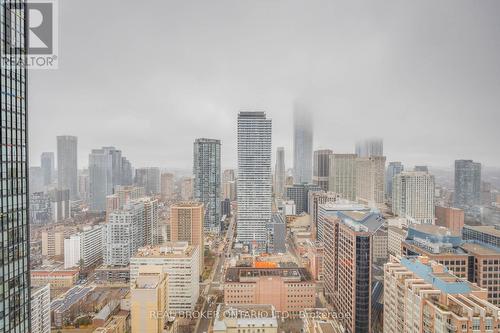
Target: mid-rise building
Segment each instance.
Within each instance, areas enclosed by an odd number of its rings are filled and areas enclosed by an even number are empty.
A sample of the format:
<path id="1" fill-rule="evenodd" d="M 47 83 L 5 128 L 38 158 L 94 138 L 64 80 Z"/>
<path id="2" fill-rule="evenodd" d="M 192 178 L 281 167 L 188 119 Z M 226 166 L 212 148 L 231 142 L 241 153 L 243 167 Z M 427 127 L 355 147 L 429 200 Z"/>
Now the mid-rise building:
<path id="1" fill-rule="evenodd" d="M 299 316 L 304 309 L 315 307 L 315 284 L 306 268 L 257 268 L 231 267 L 226 270 L 224 288 L 224 300 L 226 304 L 232 306 L 256 304 L 265 305 L 273 305 L 277 311 L 286 312 L 291 316 Z"/>
<path id="2" fill-rule="evenodd" d="M 162 333 L 167 316 L 168 306 L 168 285 L 167 276 L 160 267 L 150 266 L 144 266 L 139 269 L 139 273 L 135 281 L 131 285 L 130 309 L 131 313 L 131 328 L 132 332 L 141 332 Z"/>
<path id="3" fill-rule="evenodd" d="M 237 240 L 249 244 L 254 245 L 258 248 L 264 250 L 267 242 L 267 224 L 271 219 L 272 191 L 271 160 L 271 140 L 272 128 L 271 119 L 267 118 L 265 112 L 245 112 L 238 113 L 238 166 L 237 199 L 238 203 Z"/>
<path id="4" fill-rule="evenodd" d="M 333 153 L 333 151 L 329 149 L 318 150 L 314 151 L 313 170 L 313 183 L 321 187 L 325 191 L 329 191 L 329 184 L 330 162 L 330 157 Z"/>
<path id="5" fill-rule="evenodd" d="M 310 191 L 308 194 L 308 211 L 310 215 L 311 219 L 311 234 L 316 240 L 318 236 L 318 227 L 319 205 L 324 204 L 330 202 L 336 202 L 340 199 L 340 195 L 336 193 L 332 192 L 326 192 Z"/>
<path id="6" fill-rule="evenodd" d="M 457 276 L 461 278 L 467 279 L 469 274 L 468 255 L 460 246 L 462 243 L 462 238 L 460 234 L 450 232 L 447 228 L 426 224 L 411 224 L 408 228 L 406 239 L 401 243 L 403 256 L 425 256 L 430 259 L 444 265 L 453 272 Z"/>
<path id="7" fill-rule="evenodd" d="M 392 200 L 392 194 L 393 180 L 394 176 L 395 176 L 403 172 L 404 168 L 403 164 L 400 162 L 389 162 L 388 166 L 386 170 L 385 181 L 385 193 L 386 197 L 390 203 Z"/>
<path id="8" fill-rule="evenodd" d="M 144 206 L 145 242 L 146 245 L 156 245 L 160 243 L 161 233 L 159 222 L 158 203 L 158 199 L 150 197 L 144 197 L 136 200 L 136 201 L 142 203 Z"/>
<path id="9" fill-rule="evenodd" d="M 205 212 L 204 225 L 204 230 L 218 234 L 221 230 L 220 220 L 221 216 L 220 208 L 221 194 L 221 145 L 220 140 L 201 138 L 195 140 L 193 151 L 194 199 L 204 203 Z"/>
<path id="10" fill-rule="evenodd" d="M 406 239 L 407 233 L 407 227 L 388 225 L 388 255 L 399 256 L 403 256 L 402 249 L 402 242 Z"/>
<path id="11" fill-rule="evenodd" d="M 435 214 L 435 185 L 434 176 L 424 172 L 403 172 L 393 177 L 392 210 L 395 215 L 406 218 L 413 223 L 426 224 L 434 224 Z"/>
<path id="12" fill-rule="evenodd" d="M 31 294 L 30 301 L 31 311 L 30 315 L 31 319 L 31 328 L 30 333 L 50 333 L 51 329 L 50 302 L 50 284 L 45 285 L 40 287 L 35 287 L 31 289 Z"/>
<path id="13" fill-rule="evenodd" d="M 496 332 L 500 324 L 499 311 L 498 307 L 488 302 L 486 298 L 487 294 L 485 290 L 459 278 L 448 270 L 442 265 L 432 261 L 425 257 L 413 258 L 400 258 L 392 257 L 389 263 L 384 266 L 384 333 L 406 332 L 410 326 L 414 332 Z"/>
<path id="14" fill-rule="evenodd" d="M 285 159 L 285 152 L 284 147 L 278 147 L 276 153 L 276 159 L 274 179 L 274 193 L 277 198 L 283 198 L 285 193 L 285 180 L 286 176 Z"/>
<path id="15" fill-rule="evenodd" d="M 318 205 L 317 230 L 317 241 L 324 241 L 325 230 L 324 229 L 325 222 L 327 217 L 332 216 L 337 216 L 339 212 L 346 211 L 361 212 L 365 213 L 370 211 L 370 208 L 364 205 L 356 203 L 343 199 L 331 202 L 331 201 Z"/>
<path id="16" fill-rule="evenodd" d="M 103 227 L 100 225 L 96 225 L 92 226 L 87 226 L 83 227 L 82 231 L 72 235 L 64 240 L 64 268 L 79 267 L 82 269 L 86 269 L 99 263 L 103 257 L 103 243 L 102 239 Z"/>
<path id="17" fill-rule="evenodd" d="M 296 104 L 294 108 L 294 160 L 293 171 L 294 183 L 300 184 L 303 183 L 312 183 L 312 170 L 313 148 L 313 119 L 311 114 L 302 106 Z"/>
<path id="18" fill-rule="evenodd" d="M 454 204 L 455 207 L 467 210 L 471 209 L 474 205 L 479 205 L 481 201 L 481 164 L 470 160 L 455 160 L 455 181 Z"/>
<path id="19" fill-rule="evenodd" d="M 60 222 L 66 219 L 70 218 L 70 193 L 68 189 L 54 189 L 49 192 L 52 222 Z"/>
<path id="20" fill-rule="evenodd" d="M 199 270 L 200 250 L 199 246 L 191 246 L 186 242 L 168 242 L 159 246 L 140 248 L 137 253 L 130 260 L 130 280 L 133 285 L 139 275 L 140 268 L 144 266 L 157 266 L 162 268 L 163 272 L 167 275 L 168 285 L 168 306 L 169 312 L 173 314 L 186 313 L 194 309 L 199 296 L 199 278 L 200 274 Z"/>
<path id="21" fill-rule="evenodd" d="M 41 232 L 42 248 L 42 256 L 47 258 L 62 259 L 64 255 L 64 238 L 68 235 L 69 231 L 61 227 L 55 228 L 49 228 Z"/>
<path id="22" fill-rule="evenodd" d="M 330 158 L 329 187 L 329 191 L 340 194 L 341 198 L 353 201 L 356 200 L 356 162 L 357 156 L 354 154 L 331 154 Z"/>
<path id="23" fill-rule="evenodd" d="M 500 303 L 500 248 L 487 245 L 480 242 L 467 242 L 461 245 L 461 248 L 466 251 L 469 257 L 469 265 L 468 280 L 487 290 L 488 291 L 487 298 L 489 302 L 499 307 Z"/>
<path id="24" fill-rule="evenodd" d="M 369 157 L 358 157 L 356 160 L 356 200 L 365 204 L 372 206 L 376 206 L 384 202 L 385 172 L 385 162 L 386 158 L 383 156 L 373 156 Z"/>
<path id="25" fill-rule="evenodd" d="M 160 186 L 160 169 L 156 167 L 146 167 L 142 168 L 137 168 L 135 171 L 135 184 L 145 189 L 145 194 L 150 196 L 159 194 L 161 193 Z"/>
<path id="26" fill-rule="evenodd" d="M 324 227 L 324 244 L 325 252 L 323 273 L 325 282 L 324 291 L 326 299 L 334 308 L 337 313 L 343 313 L 343 318 L 339 319 L 347 333 L 371 332 L 371 315 L 372 295 L 371 291 L 373 248 L 373 236 L 385 222 L 380 214 L 369 210 L 348 210 L 337 212 L 336 216 L 326 217 Z"/>
<path id="27" fill-rule="evenodd" d="M 478 226 L 464 225 L 462 232 L 463 238 L 465 240 L 469 240 L 476 241 L 499 248 L 500 248 L 500 225 L 492 226 Z"/>
<path id="28" fill-rule="evenodd" d="M 293 200 L 295 204 L 296 208 L 296 214 L 299 215 L 304 212 L 308 213 L 308 201 L 309 193 L 314 192 L 323 192 L 322 188 L 318 185 L 308 184 L 293 184 L 295 185 L 285 187 L 286 193 L 286 200 Z"/>
<path id="29" fill-rule="evenodd" d="M 197 202 L 180 202 L 172 205 L 170 209 L 170 226 L 171 240 L 172 242 L 185 241 L 190 245 L 199 247 L 199 253 L 200 257 L 199 261 L 200 269 L 199 268 L 200 276 L 203 272 L 204 262 L 204 234 L 203 236 L 204 207 L 203 203 Z"/>
<path id="30" fill-rule="evenodd" d="M 138 248 L 145 245 L 145 232 L 144 207 L 143 203 L 134 201 L 124 206 L 124 208 L 110 214 L 108 223 L 103 225 L 103 261 L 105 265 L 112 266 L 125 266 L 129 264 L 130 257 L 135 254 Z"/>
<path id="31" fill-rule="evenodd" d="M 435 218 L 436 216 L 435 225 L 442 226 L 448 228 L 452 232 L 457 233 L 461 233 L 464 226 L 464 211 L 460 209 L 451 207 L 435 206 Z"/>
<path id="32" fill-rule="evenodd" d="M 141 198 L 145 196 L 145 191 L 144 187 L 134 186 L 118 186 L 115 190 L 115 194 L 118 196 L 119 200 L 119 207 L 121 208 L 130 202 Z"/>
<path id="33" fill-rule="evenodd" d="M 58 189 L 69 189 L 70 193 L 70 199 L 74 200 L 78 198 L 78 177 L 77 154 L 77 136 L 62 135 L 57 137 L 57 162 L 58 184 Z"/>
<path id="34" fill-rule="evenodd" d="M 246 305 L 226 305 L 220 304 L 217 308 L 213 325 L 213 333 L 229 333 L 243 331 L 265 333 L 278 333 L 278 321 L 274 306 L 270 305 L 258 305 L 254 304 Z"/>
<path id="35" fill-rule="evenodd" d="M 268 245 L 267 252 L 272 253 L 286 253 L 286 224 L 282 214 L 274 213 L 271 220 L 267 225 L 268 233 Z"/>
<path id="36" fill-rule="evenodd" d="M 30 207 L 29 211 L 30 215 L 30 224 L 44 224 L 48 223 L 52 221 L 52 214 L 50 196 L 43 192 L 36 192 L 31 194 L 30 195 Z"/>

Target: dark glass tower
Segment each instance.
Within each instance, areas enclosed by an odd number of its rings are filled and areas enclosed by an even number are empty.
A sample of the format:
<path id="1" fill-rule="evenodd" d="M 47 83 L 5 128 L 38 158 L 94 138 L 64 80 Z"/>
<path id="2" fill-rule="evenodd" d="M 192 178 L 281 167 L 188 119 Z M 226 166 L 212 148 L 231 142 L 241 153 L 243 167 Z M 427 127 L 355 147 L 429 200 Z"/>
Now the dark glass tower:
<path id="1" fill-rule="evenodd" d="M 29 240 L 28 213 L 27 110 L 26 90 L 27 86 L 27 71 L 20 61 L 26 56 L 27 30 L 25 1 L 2 1 L 0 5 L 1 11 L 1 51 L 2 55 L 1 70 L 1 147 L 0 168 L 1 176 L 0 233 L 0 332 L 11 333 L 24 333 L 30 331 L 29 312 L 30 308 L 29 281 Z M 8 58 L 12 61 L 2 61 Z"/>

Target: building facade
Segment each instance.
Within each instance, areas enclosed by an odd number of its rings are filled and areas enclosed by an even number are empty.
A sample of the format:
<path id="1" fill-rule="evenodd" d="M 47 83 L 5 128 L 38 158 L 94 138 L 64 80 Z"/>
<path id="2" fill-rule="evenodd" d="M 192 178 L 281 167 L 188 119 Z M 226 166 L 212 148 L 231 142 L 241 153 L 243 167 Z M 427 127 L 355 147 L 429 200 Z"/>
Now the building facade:
<path id="1" fill-rule="evenodd" d="M 144 266 L 139 269 L 138 276 L 131 285 L 130 294 L 131 330 L 133 332 L 163 333 L 164 325 L 167 318 L 166 314 L 168 309 L 168 285 L 167 276 L 160 267 L 150 266 Z"/>
<path id="2" fill-rule="evenodd" d="M 356 200 L 356 160 L 357 156 L 354 154 L 332 154 L 330 157 L 329 191 L 339 194 L 344 199 L 353 201 Z"/>
<path id="3" fill-rule="evenodd" d="M 205 212 L 204 225 L 204 230 L 218 234 L 221 230 L 220 222 L 221 216 L 220 208 L 221 194 L 221 145 L 220 140 L 201 138 L 195 140 L 193 151 L 193 166 L 194 182 L 193 191 L 194 199 L 204 203 Z"/>
<path id="4" fill-rule="evenodd" d="M 46 285 L 39 287 L 32 288 L 31 293 L 31 315 L 31 329 L 30 333 L 50 333 L 51 329 L 50 299 L 50 285 L 46 283 Z"/>
<path id="5" fill-rule="evenodd" d="M 416 258 L 392 258 L 384 267 L 384 333 L 406 332 L 409 327 L 418 332 L 497 332 L 500 323 L 499 314 L 499 308 L 486 300 L 486 291 L 468 282 L 458 278 L 443 266 L 424 257 Z"/>
<path id="6" fill-rule="evenodd" d="M 231 267 L 226 270 L 224 289 L 224 300 L 227 305 L 243 305 L 256 304 L 273 305 L 277 311 L 288 312 L 290 316 L 299 316 L 304 309 L 314 307 L 315 303 L 315 284 L 306 268 L 253 268 Z"/>
<path id="7" fill-rule="evenodd" d="M 379 138 L 371 138 L 362 140 L 356 142 L 355 148 L 355 152 L 357 156 L 362 158 L 376 156 L 384 156 L 383 149 L 383 139 Z"/>
<path id="8" fill-rule="evenodd" d="M 267 232 L 266 225 L 271 219 L 272 191 L 271 160 L 271 138 L 272 130 L 271 119 L 267 118 L 265 112 L 240 112 L 238 116 L 238 167 L 237 198 L 238 204 L 237 239 L 242 242 L 255 244 L 259 249 L 265 249 L 267 241 Z"/>
<path id="9" fill-rule="evenodd" d="M 370 157 L 358 157 L 356 160 L 356 200 L 371 206 L 375 206 L 384 203 L 385 171 L 385 156 L 372 156 Z"/>
<path id="10" fill-rule="evenodd" d="M 162 268 L 163 272 L 167 275 L 168 285 L 168 311 L 174 314 L 186 313 L 194 309 L 199 296 L 199 278 L 200 274 L 199 269 L 199 254 L 200 248 L 197 246 L 191 246 L 186 242 L 168 242 L 159 246 L 140 248 L 137 253 L 130 260 L 130 281 L 133 285 L 138 277 L 140 268 L 144 266 L 157 266 Z"/>
<path id="11" fill-rule="evenodd" d="M 108 223 L 103 225 L 103 261 L 105 265 L 112 266 L 125 266 L 129 264 L 130 257 L 135 254 L 140 247 L 145 245 L 145 232 L 144 209 L 144 204 L 140 202 L 131 202 L 122 209 L 111 213 L 109 219 Z"/>
<path id="12" fill-rule="evenodd" d="M 426 224 L 434 224 L 435 214 L 435 181 L 433 176 L 425 172 L 403 172 L 393 177 L 392 210 L 395 215 L 406 218 L 413 223 Z"/>
<path id="13" fill-rule="evenodd" d="M 197 202 L 180 202 L 182 203 L 177 203 L 171 206 L 170 211 L 170 226 L 171 240 L 172 242 L 185 241 L 190 245 L 199 247 L 199 253 L 200 257 L 199 261 L 200 267 L 199 271 L 202 275 L 204 264 L 204 236 L 203 231 L 204 211 L 204 207 L 203 203 Z"/>
<path id="14" fill-rule="evenodd" d="M 325 149 L 319 150 L 314 151 L 313 168 L 313 183 L 321 187 L 325 191 L 329 191 L 329 184 L 330 162 L 330 157 L 333 153 L 333 151 L 329 149 Z"/>
<path id="15" fill-rule="evenodd" d="M 160 184 L 160 169 L 156 167 L 146 167 L 144 168 L 137 168 L 135 171 L 135 184 L 145 189 L 145 195 L 156 195 L 161 193 Z"/>
<path id="16" fill-rule="evenodd" d="M 384 223 L 382 215 L 369 211 L 339 211 L 336 216 L 326 218 L 324 226 L 324 278 L 325 284 L 324 288 L 325 297 L 338 313 L 345 315 L 340 321 L 344 327 L 346 332 L 354 333 L 365 332 L 371 332 L 372 295 L 371 291 L 373 247 L 373 236 Z"/>

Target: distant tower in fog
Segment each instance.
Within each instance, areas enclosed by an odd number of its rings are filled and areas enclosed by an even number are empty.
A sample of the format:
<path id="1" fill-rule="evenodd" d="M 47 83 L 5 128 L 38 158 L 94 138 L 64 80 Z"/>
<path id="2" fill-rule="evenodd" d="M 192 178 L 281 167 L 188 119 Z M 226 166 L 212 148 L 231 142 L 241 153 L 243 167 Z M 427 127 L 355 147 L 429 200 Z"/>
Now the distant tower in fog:
<path id="1" fill-rule="evenodd" d="M 470 160 L 455 160 L 455 184 L 454 203 L 455 207 L 466 210 L 474 206 L 480 204 L 481 185 L 481 164 Z"/>
<path id="2" fill-rule="evenodd" d="M 401 173 L 404 169 L 403 164 L 400 162 L 389 162 L 388 166 L 386 170 L 385 189 L 386 196 L 390 201 L 392 197 L 392 192 L 393 180 L 394 176 L 395 176 Z"/>
<path id="3" fill-rule="evenodd" d="M 77 136 L 57 136 L 57 161 L 58 183 L 58 189 L 70 189 L 70 199 L 75 200 L 78 196 L 78 178 L 77 155 Z"/>
<path id="4" fill-rule="evenodd" d="M 294 111 L 294 166 L 293 164 L 294 172 L 294 183 L 298 184 L 305 183 L 312 183 L 312 170 L 313 148 L 313 125 L 311 113 L 301 107 L 296 105 Z"/>
<path id="5" fill-rule="evenodd" d="M 285 186 L 286 171 L 285 166 L 285 154 L 284 147 L 278 147 L 276 153 L 275 176 L 275 182 L 274 189 L 276 197 L 283 198 Z"/>
<path id="6" fill-rule="evenodd" d="M 358 157 L 384 156 L 383 149 L 383 138 L 371 138 L 369 139 L 361 140 L 356 143 L 355 152 Z"/>
<path id="7" fill-rule="evenodd" d="M 54 153 L 52 152 L 43 152 L 41 155 L 41 165 L 43 176 L 43 184 L 46 186 L 51 184 L 52 183 L 55 172 L 55 160 Z"/>

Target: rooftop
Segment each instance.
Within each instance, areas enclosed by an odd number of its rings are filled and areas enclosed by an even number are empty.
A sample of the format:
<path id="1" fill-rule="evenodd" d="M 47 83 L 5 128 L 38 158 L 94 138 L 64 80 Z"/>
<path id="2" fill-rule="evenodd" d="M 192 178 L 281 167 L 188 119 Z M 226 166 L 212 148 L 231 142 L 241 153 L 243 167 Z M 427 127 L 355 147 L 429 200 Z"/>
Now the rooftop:
<path id="1" fill-rule="evenodd" d="M 188 245 L 188 242 L 180 241 L 182 242 L 168 242 L 161 245 L 155 246 L 148 246 L 140 248 L 136 254 L 132 258 L 148 257 L 155 258 L 187 258 L 192 256 L 194 252 L 196 247 Z"/>
<path id="2" fill-rule="evenodd" d="M 51 303 L 51 311 L 63 312 L 69 309 L 73 305 L 85 299 L 89 294 L 89 293 L 93 291 L 95 287 L 93 286 L 83 287 L 85 286 L 76 286 L 70 289 L 59 298 L 55 300 Z"/>
<path id="3" fill-rule="evenodd" d="M 452 274 L 442 265 L 438 264 L 435 262 L 427 262 L 428 259 L 423 257 L 405 257 L 400 260 L 402 265 L 425 281 L 431 284 L 436 288 L 448 294 L 465 294 L 469 293 L 475 289 L 479 289 L 478 287 L 473 285 L 467 281 L 459 279 L 459 278 Z"/>
<path id="4" fill-rule="evenodd" d="M 477 242 L 472 242 L 468 241 L 460 246 L 467 252 L 476 254 L 481 255 L 490 256 L 488 255 L 500 256 L 500 248 Z"/>
<path id="5" fill-rule="evenodd" d="M 225 279 L 226 282 L 246 282 L 241 280 L 263 277 L 271 277 L 273 276 L 302 281 L 311 281 L 311 276 L 305 268 L 259 268 L 237 267 L 231 267 L 226 270 L 226 274 Z"/>
<path id="6" fill-rule="evenodd" d="M 478 226 L 464 225 L 464 229 L 468 229 L 476 231 L 485 233 L 490 234 L 496 237 L 500 237 L 500 229 L 494 226 Z"/>

